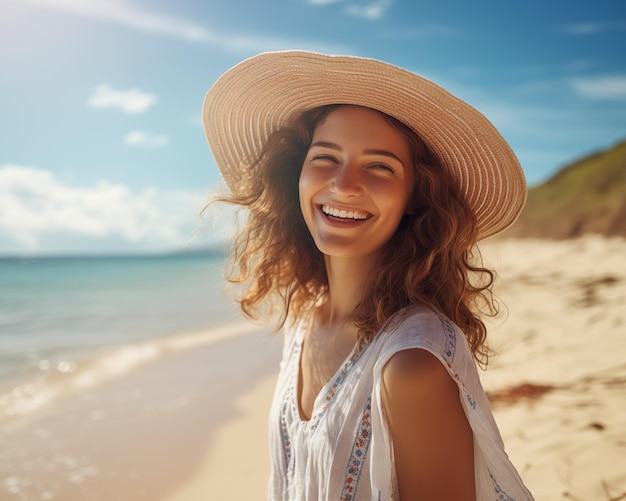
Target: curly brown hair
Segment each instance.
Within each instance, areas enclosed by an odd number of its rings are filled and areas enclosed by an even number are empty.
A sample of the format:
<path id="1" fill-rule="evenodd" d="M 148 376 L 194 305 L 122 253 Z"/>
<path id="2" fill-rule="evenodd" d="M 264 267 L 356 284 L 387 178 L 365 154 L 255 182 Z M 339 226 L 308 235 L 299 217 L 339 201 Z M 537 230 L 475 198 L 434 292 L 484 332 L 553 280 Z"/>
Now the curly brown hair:
<path id="1" fill-rule="evenodd" d="M 361 348 L 369 343 L 384 324 L 400 309 L 409 305 L 425 305 L 456 322 L 466 336 L 475 359 L 486 366 L 489 354 L 486 342 L 486 328 L 479 314 L 495 315 L 499 309 L 491 291 L 495 273 L 483 267 L 476 243 L 478 231 L 475 217 L 454 179 L 418 135 L 398 120 L 380 112 L 389 123 L 403 134 L 409 145 L 415 172 L 415 180 L 409 208 L 395 233 L 382 249 L 379 265 L 368 281 L 365 296 L 353 312 L 353 321 L 359 330 L 358 344 Z M 247 209 L 247 220 L 236 236 L 228 279 L 232 283 L 244 284 L 243 294 L 238 300 L 245 315 L 254 318 L 279 310 L 278 331 L 289 316 L 299 316 L 315 306 L 329 289 L 323 255 L 317 248 L 308 230 L 300 209 L 298 185 L 301 169 L 316 127 L 331 112 L 341 105 L 329 105 L 303 112 L 270 135 L 260 156 L 243 174 L 244 178 L 235 191 L 215 199 Z"/>

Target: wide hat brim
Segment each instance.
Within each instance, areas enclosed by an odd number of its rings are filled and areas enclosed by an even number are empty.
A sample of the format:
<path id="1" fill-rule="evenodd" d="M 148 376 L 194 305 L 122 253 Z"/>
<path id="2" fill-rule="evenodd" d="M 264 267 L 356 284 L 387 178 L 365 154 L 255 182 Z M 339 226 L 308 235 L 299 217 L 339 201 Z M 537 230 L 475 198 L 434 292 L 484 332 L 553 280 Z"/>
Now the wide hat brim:
<path id="1" fill-rule="evenodd" d="M 235 192 L 244 177 L 241 170 L 257 159 L 269 135 L 297 114 L 309 109 L 329 104 L 353 104 L 379 110 L 403 122 L 421 137 L 457 181 L 477 219 L 479 239 L 497 234 L 513 224 L 525 204 L 527 193 L 526 181 L 518 160 L 508 144 L 492 124 L 477 110 L 432 82 L 401 68 L 376 60 L 350 56 L 331 56 L 303 51 L 266 52 L 245 60 L 224 73 L 209 90 L 205 98 L 202 111 L 205 134 L 216 161 L 228 186 Z"/>

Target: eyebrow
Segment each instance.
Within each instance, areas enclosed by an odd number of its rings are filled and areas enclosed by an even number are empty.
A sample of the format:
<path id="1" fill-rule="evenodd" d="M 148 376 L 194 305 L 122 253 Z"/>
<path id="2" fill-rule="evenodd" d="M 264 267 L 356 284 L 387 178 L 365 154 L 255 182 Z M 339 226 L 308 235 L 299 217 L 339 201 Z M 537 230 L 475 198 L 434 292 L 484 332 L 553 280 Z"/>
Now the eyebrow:
<path id="1" fill-rule="evenodd" d="M 389 157 L 394 159 L 400 163 L 404 167 L 406 167 L 403 162 L 397 155 L 390 151 L 378 149 L 368 149 L 363 152 L 364 154 L 369 155 L 377 155 Z M 342 149 L 338 144 L 330 142 L 324 141 L 319 141 L 311 144 L 310 148 L 315 147 L 324 147 L 332 149 L 339 151 L 342 151 Z"/>

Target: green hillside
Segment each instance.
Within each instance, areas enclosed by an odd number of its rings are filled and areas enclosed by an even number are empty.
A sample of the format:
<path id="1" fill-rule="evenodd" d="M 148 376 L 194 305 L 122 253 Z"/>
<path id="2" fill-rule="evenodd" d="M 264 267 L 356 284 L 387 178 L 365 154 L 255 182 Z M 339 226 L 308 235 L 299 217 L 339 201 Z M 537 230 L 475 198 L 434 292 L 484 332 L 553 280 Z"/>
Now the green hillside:
<path id="1" fill-rule="evenodd" d="M 597 153 L 570 164 L 562 169 L 552 178 L 543 184 L 530 189 L 526 207 L 513 227 L 506 231 L 505 237 L 533 237 L 561 239 L 575 237 L 585 233 L 626 236 L 626 140 L 605 151 Z"/>

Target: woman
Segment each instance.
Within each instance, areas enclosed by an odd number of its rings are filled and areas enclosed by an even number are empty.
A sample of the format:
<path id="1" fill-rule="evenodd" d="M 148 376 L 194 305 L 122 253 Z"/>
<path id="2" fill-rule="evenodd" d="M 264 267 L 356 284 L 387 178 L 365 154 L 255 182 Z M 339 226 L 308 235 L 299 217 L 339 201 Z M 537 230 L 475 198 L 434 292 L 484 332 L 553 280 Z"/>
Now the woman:
<path id="1" fill-rule="evenodd" d="M 497 310 L 490 294 L 493 276 L 473 255 L 477 241 L 510 227 L 525 204 L 525 179 L 513 152 L 491 124 L 473 108 L 417 75 L 379 61 L 294 51 L 262 54 L 242 62 L 223 75 L 208 92 L 203 107 L 205 134 L 231 192 L 220 199 L 247 209 L 247 220 L 235 243 L 231 281 L 246 285 L 239 304 L 250 318 L 276 312 L 284 332 L 284 350 L 270 418 L 271 467 L 269 499 L 414 500 L 527 500 L 532 498 L 507 457 L 474 364 L 487 361 L 486 332 L 479 307 L 491 315 Z"/>

